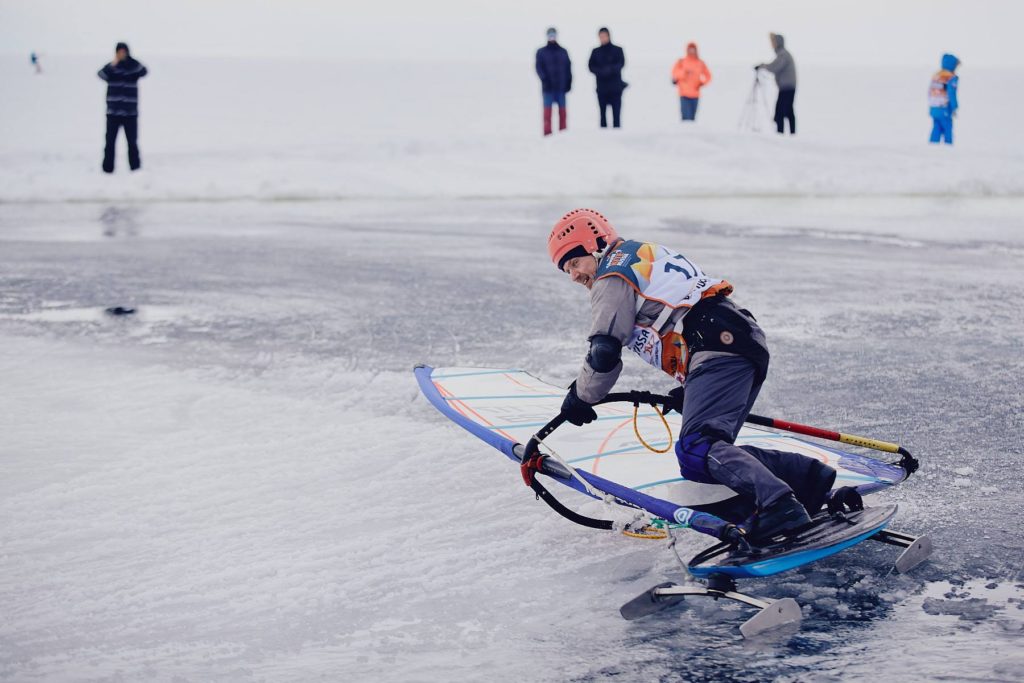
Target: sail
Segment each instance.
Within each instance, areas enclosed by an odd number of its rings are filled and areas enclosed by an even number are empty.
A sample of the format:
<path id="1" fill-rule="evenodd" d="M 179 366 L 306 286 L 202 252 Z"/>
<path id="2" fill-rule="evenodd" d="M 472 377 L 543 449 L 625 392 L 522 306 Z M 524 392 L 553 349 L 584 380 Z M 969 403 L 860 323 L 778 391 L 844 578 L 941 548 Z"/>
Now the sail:
<path id="1" fill-rule="evenodd" d="M 597 420 L 581 427 L 565 425 L 544 440 L 545 447 L 557 454 L 596 487 L 670 520 L 673 508 L 709 505 L 737 495 L 727 487 L 688 481 L 681 476 L 673 447 L 679 426 L 679 414 L 668 415 L 671 433 L 651 407 L 641 405 L 634 430 L 633 404 L 616 403 L 596 406 Z M 566 391 L 521 370 L 460 367 L 435 368 L 420 366 L 415 370 L 423 393 L 444 415 L 518 462 L 513 446 L 525 443 L 558 412 Z M 800 453 L 820 460 L 838 471 L 834 487 L 856 486 L 861 493 L 870 493 L 901 482 L 907 475 L 901 467 L 747 424 L 737 437 L 737 444 Z M 669 504 L 652 511 L 650 498 Z M 659 454 L 641 444 L 636 432 L 654 449 L 667 451 Z M 573 481 L 562 481 L 576 488 Z"/>

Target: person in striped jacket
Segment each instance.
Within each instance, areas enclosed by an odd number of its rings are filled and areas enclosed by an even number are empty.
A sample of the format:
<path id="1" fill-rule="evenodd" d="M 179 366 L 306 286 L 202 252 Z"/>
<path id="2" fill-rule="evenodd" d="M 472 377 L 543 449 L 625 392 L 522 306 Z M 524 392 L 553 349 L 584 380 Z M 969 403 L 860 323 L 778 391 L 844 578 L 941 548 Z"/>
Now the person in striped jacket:
<path id="1" fill-rule="evenodd" d="M 114 59 L 99 70 L 98 76 L 107 83 L 106 106 L 106 140 L 102 167 L 104 172 L 113 173 L 116 140 L 119 130 L 123 127 L 127 141 L 130 170 L 137 170 L 142 166 L 137 142 L 138 128 L 138 80 L 148 74 L 146 67 L 131 56 L 128 45 L 120 41 L 116 46 Z"/>

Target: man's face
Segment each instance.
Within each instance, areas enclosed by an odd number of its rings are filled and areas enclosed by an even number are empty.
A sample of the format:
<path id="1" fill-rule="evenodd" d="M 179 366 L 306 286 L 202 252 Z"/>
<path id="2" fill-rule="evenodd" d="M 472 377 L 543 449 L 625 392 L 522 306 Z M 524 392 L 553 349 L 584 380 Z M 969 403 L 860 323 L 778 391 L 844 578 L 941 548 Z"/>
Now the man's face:
<path id="1" fill-rule="evenodd" d="M 117 61 L 124 61 L 127 57 L 127 52 L 124 48 L 116 50 L 115 54 Z"/>
<path id="2" fill-rule="evenodd" d="M 697 54 L 697 51 L 695 47 L 691 46 L 687 48 L 687 54 L 690 56 L 694 56 L 694 58 Z"/>
<path id="3" fill-rule="evenodd" d="M 610 41 L 610 35 L 606 32 L 599 32 L 598 37 L 601 45 L 607 45 Z"/>
<path id="4" fill-rule="evenodd" d="M 591 288 L 594 282 L 598 263 L 596 258 L 590 255 L 569 259 L 564 266 L 564 270 L 570 277 L 573 281 L 589 289 Z"/>

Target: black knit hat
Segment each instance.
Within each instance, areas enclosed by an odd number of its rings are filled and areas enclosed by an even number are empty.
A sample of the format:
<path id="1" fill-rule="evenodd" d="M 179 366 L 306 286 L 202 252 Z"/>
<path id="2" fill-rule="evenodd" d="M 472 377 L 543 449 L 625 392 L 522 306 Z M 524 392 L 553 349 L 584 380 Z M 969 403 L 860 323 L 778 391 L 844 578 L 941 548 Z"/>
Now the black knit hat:
<path id="1" fill-rule="evenodd" d="M 588 255 L 588 253 L 582 245 L 575 247 L 564 254 L 559 261 L 557 266 L 560 271 L 564 271 L 564 266 L 566 262 L 574 258 L 582 257 Z"/>
<path id="2" fill-rule="evenodd" d="M 558 266 L 557 266 L 560 271 L 564 271 L 564 265 L 571 259 L 590 255 L 582 245 L 578 245 L 569 251 L 559 259 Z M 607 245 L 606 241 L 602 238 L 598 238 L 597 241 L 599 249 L 604 250 Z"/>
<path id="3" fill-rule="evenodd" d="M 130 51 L 128 45 L 124 42 L 118 42 L 115 48 L 115 52 L 123 49 L 130 57 Z"/>

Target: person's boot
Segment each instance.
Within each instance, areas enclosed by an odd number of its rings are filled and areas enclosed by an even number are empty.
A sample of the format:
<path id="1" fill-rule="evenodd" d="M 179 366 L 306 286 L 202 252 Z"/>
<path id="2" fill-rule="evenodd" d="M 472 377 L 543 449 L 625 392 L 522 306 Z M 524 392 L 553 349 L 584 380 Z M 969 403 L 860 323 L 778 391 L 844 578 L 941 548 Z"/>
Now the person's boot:
<path id="1" fill-rule="evenodd" d="M 113 142 L 108 132 L 107 143 L 104 150 L 104 154 L 102 162 L 102 170 L 109 174 L 114 172 L 115 154 L 116 150 Z"/>
<path id="2" fill-rule="evenodd" d="M 795 531 L 812 523 L 811 519 L 803 505 L 790 493 L 780 498 L 768 506 L 759 513 L 755 525 L 748 534 L 751 541 L 756 543 L 767 540 L 774 536 Z"/>
<path id="3" fill-rule="evenodd" d="M 855 512 L 864 510 L 863 498 L 854 486 L 845 486 L 832 491 L 828 499 L 828 514 L 834 516 L 843 515 L 847 512 Z"/>
<path id="4" fill-rule="evenodd" d="M 820 461 L 814 460 L 810 464 L 803 478 L 800 493 L 797 497 L 799 501 L 804 507 L 808 514 L 812 516 L 818 513 L 828 499 L 837 475 L 836 470 Z"/>
<path id="5" fill-rule="evenodd" d="M 566 130 L 567 126 L 567 112 L 565 108 L 560 106 L 559 109 L 559 131 Z"/>
<path id="6" fill-rule="evenodd" d="M 543 134 L 547 136 L 552 134 L 552 107 L 544 107 L 543 114 Z"/>

